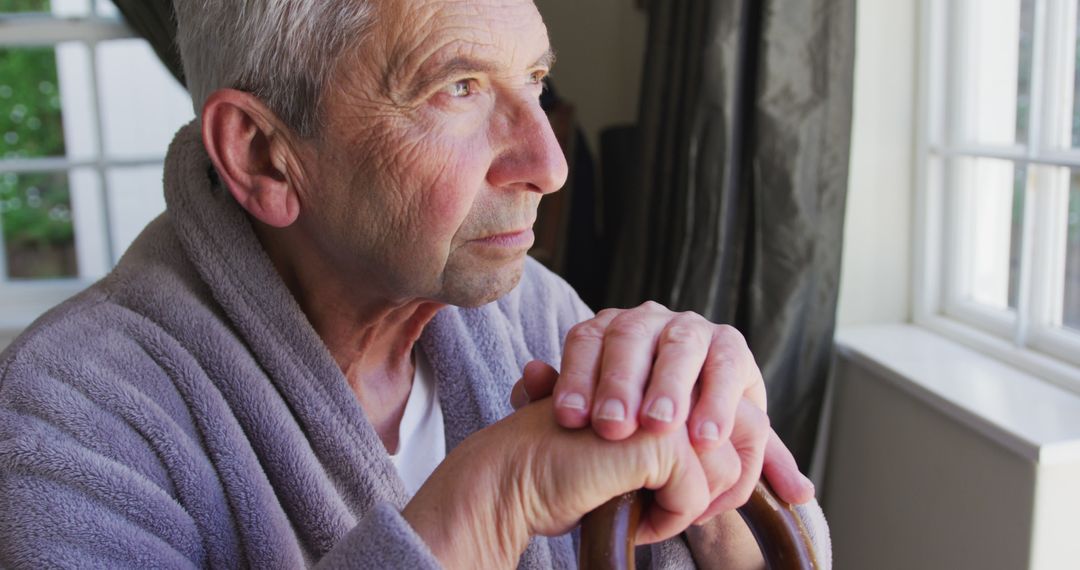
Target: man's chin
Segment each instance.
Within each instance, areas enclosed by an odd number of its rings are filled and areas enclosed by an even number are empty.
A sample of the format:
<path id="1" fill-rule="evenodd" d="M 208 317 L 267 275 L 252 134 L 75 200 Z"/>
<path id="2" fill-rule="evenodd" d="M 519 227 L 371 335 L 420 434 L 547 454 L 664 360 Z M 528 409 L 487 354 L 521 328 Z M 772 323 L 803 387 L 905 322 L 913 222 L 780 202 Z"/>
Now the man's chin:
<path id="1" fill-rule="evenodd" d="M 493 302 L 502 297 L 514 289 L 520 281 L 524 270 L 524 255 L 520 259 L 493 270 L 482 271 L 478 270 L 455 272 L 448 272 L 444 279 L 441 298 L 442 302 L 465 308 L 479 307 Z"/>

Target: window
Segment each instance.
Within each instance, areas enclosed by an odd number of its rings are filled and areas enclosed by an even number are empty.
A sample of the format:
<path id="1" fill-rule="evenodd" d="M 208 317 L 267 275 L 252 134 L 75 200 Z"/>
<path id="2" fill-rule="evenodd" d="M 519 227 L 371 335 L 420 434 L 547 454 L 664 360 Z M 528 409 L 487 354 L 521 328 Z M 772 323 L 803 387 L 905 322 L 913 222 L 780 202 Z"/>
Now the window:
<path id="1" fill-rule="evenodd" d="M 1036 361 L 1061 373 L 1051 374 L 1080 390 L 1075 367 L 1080 364 L 1080 95 L 1080 34 L 1078 0 L 923 0 L 922 113 L 918 211 L 922 242 L 916 264 L 916 319 L 924 322 L 960 324 L 1007 343 L 981 343 L 983 348 L 1006 352 L 1015 363 L 1027 366 Z"/>
<path id="2" fill-rule="evenodd" d="M 109 0 L 0 0 L 0 269 L 0 328 L 20 328 L 45 309 L 105 274 L 148 221 L 163 211 L 162 172 L 164 155 L 174 132 L 193 117 L 189 95 L 162 65 L 146 42 L 133 36 Z"/>

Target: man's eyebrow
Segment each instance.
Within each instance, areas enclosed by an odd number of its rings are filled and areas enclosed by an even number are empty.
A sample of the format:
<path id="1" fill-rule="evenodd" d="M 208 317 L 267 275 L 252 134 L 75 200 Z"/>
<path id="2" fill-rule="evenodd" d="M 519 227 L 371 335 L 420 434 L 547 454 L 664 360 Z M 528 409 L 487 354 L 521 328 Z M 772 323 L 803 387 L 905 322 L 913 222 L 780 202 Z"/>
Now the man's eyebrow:
<path id="1" fill-rule="evenodd" d="M 407 100 L 414 100 L 428 91 L 431 87 L 448 81 L 454 78 L 474 73 L 485 73 L 492 74 L 498 71 L 498 66 L 493 62 L 466 56 L 458 56 L 442 62 L 427 66 L 429 70 L 422 70 L 417 74 L 407 90 Z M 553 49 L 549 47 L 546 51 L 530 68 L 544 67 L 550 69 L 555 62 L 556 57 Z"/>
<path id="2" fill-rule="evenodd" d="M 448 81 L 452 78 L 473 73 L 490 73 L 495 71 L 496 67 L 494 63 L 466 56 L 457 56 L 448 60 L 425 64 L 405 87 L 405 101 L 413 101 L 428 91 L 431 87 Z"/>
<path id="3" fill-rule="evenodd" d="M 544 67 L 549 69 L 554 66 L 556 59 L 556 54 L 553 48 L 549 47 L 543 55 L 534 63 L 532 67 Z"/>

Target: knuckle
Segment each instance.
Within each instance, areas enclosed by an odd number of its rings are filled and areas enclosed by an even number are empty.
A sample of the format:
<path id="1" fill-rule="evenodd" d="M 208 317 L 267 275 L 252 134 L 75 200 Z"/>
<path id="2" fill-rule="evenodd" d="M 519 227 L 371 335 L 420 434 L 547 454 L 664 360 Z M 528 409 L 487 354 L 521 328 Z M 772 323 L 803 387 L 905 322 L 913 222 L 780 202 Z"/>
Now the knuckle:
<path id="1" fill-rule="evenodd" d="M 610 316 L 613 317 L 621 314 L 625 310 L 614 308 L 606 308 L 596 313 L 596 317 L 606 317 Z"/>
<path id="2" fill-rule="evenodd" d="M 651 336 L 649 329 L 645 321 L 634 318 L 620 318 L 612 322 L 608 329 L 608 333 L 611 337 L 630 340 L 637 340 L 646 339 Z"/>
<path id="3" fill-rule="evenodd" d="M 767 436 L 771 426 L 771 422 L 767 414 L 755 407 L 757 406 L 746 406 L 751 410 L 744 414 L 746 428 L 752 433 L 756 435 L 762 435 Z M 761 442 L 765 441 L 763 437 Z"/>
<path id="4" fill-rule="evenodd" d="M 569 342 L 602 342 L 604 335 L 604 331 L 603 327 L 594 321 L 587 321 L 573 326 L 567 334 L 567 338 Z"/>
<path id="5" fill-rule="evenodd" d="M 677 319 L 695 324 L 711 329 L 717 326 L 700 314 L 693 311 L 684 311 L 677 314 Z"/>
<path id="6" fill-rule="evenodd" d="M 734 370 L 737 360 L 734 354 L 730 351 L 723 347 L 714 347 L 710 352 L 703 366 L 703 373 L 712 375 L 721 376 Z"/>
<path id="7" fill-rule="evenodd" d="M 716 480 L 714 484 L 714 487 L 721 490 L 730 490 L 739 483 L 740 478 L 742 474 L 742 470 L 741 466 L 736 466 L 735 468 L 725 469 L 716 475 Z"/>
<path id="8" fill-rule="evenodd" d="M 715 326 L 714 334 L 721 345 L 742 348 L 746 347 L 747 345 L 744 335 L 736 328 L 727 324 L 720 324 Z"/>
<path id="9" fill-rule="evenodd" d="M 654 312 L 665 311 L 669 311 L 664 305 L 652 300 L 648 300 L 644 302 L 638 307 L 644 310 Z"/>
<path id="10" fill-rule="evenodd" d="M 700 413 L 708 417 L 715 419 L 728 411 L 731 406 L 729 404 L 729 399 L 726 393 L 720 390 L 703 390 L 699 397 L 696 409 L 701 411 Z"/>
<path id="11" fill-rule="evenodd" d="M 690 346 L 691 347 L 705 345 L 705 340 L 702 329 L 689 323 L 674 323 L 665 329 L 662 337 L 662 341 L 667 344 Z"/>
<path id="12" fill-rule="evenodd" d="M 736 481 L 733 490 L 733 497 L 736 503 L 740 505 L 747 503 L 750 499 L 754 488 L 753 481 L 748 480 L 746 481 Z"/>
<path id="13" fill-rule="evenodd" d="M 611 370 L 602 372 L 600 376 L 601 383 L 608 387 L 620 387 L 632 385 L 636 383 L 636 376 L 625 370 Z"/>
<path id="14" fill-rule="evenodd" d="M 563 372 L 560 376 L 560 384 L 567 387 L 572 386 L 576 387 L 591 384 L 593 377 L 589 372 L 577 369 L 571 369 Z"/>
<path id="15" fill-rule="evenodd" d="M 677 401 L 681 398 L 674 397 L 677 395 L 681 397 L 681 392 L 689 390 L 679 389 L 687 384 L 685 377 L 675 372 L 668 370 L 655 370 L 650 374 L 649 385 L 649 390 L 650 398 L 666 395 Z M 670 390 L 675 390 L 675 393 L 666 393 Z"/>

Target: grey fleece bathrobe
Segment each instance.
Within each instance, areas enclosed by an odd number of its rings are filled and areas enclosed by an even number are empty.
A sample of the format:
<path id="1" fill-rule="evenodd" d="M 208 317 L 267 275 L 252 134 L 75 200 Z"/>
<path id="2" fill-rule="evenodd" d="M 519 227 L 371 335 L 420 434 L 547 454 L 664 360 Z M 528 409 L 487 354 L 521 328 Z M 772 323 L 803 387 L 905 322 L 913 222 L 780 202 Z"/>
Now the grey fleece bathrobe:
<path id="1" fill-rule="evenodd" d="M 399 514 L 408 498 L 386 452 L 338 368 L 263 252 L 242 210 L 217 183 L 194 124 L 181 130 L 169 151 L 165 173 L 167 212 L 149 225 L 108 277 L 43 316 L 0 356 L 0 567 L 192 568 L 438 568 L 431 552 Z M 592 315 L 567 284 L 530 260 L 520 286 L 499 301 L 477 309 L 447 308 L 438 314 L 419 339 L 434 371 L 443 407 L 448 452 L 470 434 L 511 413 L 507 395 L 526 362 L 534 358 L 558 364 L 567 328 Z M 573 537 L 534 538 L 521 559 L 521 568 L 575 568 Z M 656 568 L 692 566 L 685 543 L 676 538 L 644 551 Z"/>

